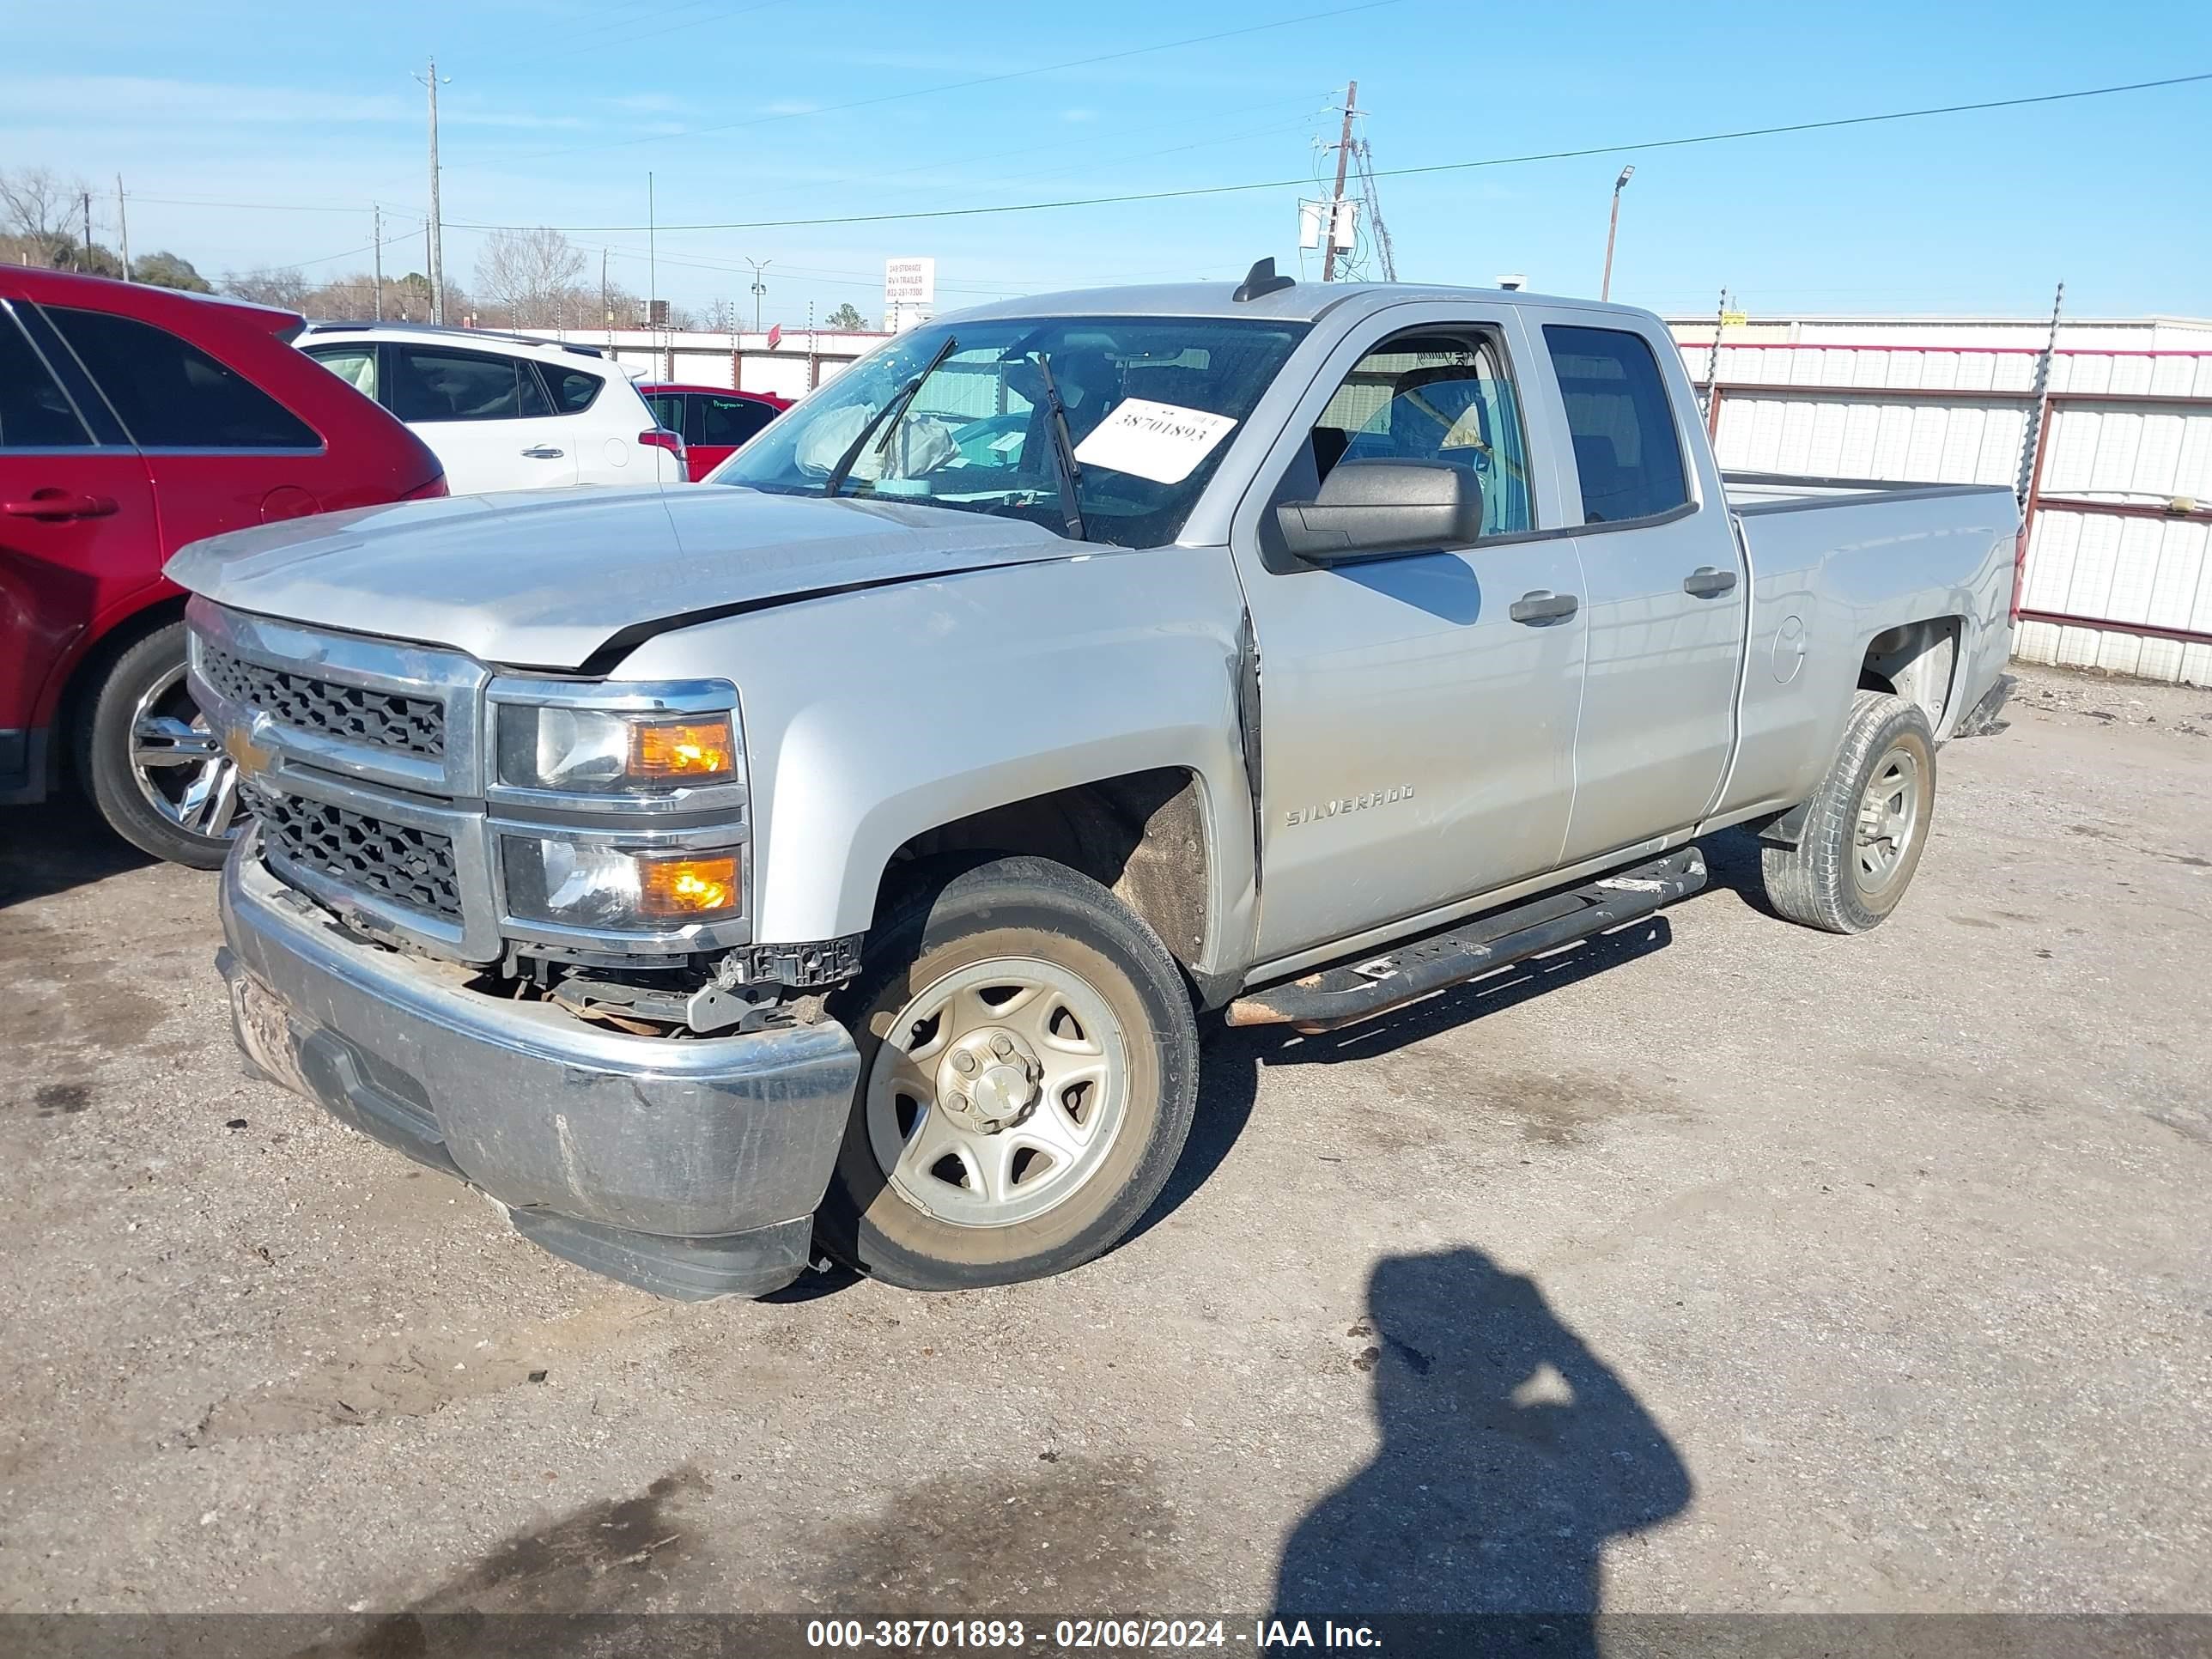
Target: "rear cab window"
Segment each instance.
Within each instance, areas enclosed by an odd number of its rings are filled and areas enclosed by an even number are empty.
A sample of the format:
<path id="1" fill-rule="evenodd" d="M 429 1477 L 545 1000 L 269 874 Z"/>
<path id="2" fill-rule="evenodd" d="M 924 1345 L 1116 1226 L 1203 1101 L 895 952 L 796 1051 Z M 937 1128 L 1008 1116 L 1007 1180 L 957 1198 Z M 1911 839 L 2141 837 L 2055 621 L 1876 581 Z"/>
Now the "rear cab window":
<path id="1" fill-rule="evenodd" d="M 1564 401 L 1586 525 L 1624 523 L 1667 515 L 1689 505 L 1690 495 L 1680 435 L 1657 361 L 1644 336 L 1629 331 L 1547 324 L 1542 330 Z"/>
<path id="2" fill-rule="evenodd" d="M 318 434 L 268 394 L 194 344 L 155 325 L 106 313 L 48 305 L 41 309 L 109 401 L 134 442 L 144 449 L 317 451 L 323 446 Z"/>

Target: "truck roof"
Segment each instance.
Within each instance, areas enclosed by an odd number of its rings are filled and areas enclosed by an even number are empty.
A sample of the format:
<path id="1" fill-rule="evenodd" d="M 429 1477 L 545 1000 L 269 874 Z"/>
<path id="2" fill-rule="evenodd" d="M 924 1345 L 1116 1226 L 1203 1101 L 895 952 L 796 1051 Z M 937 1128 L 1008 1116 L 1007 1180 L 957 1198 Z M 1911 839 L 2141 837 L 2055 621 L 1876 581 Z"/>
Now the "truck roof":
<path id="1" fill-rule="evenodd" d="M 1352 307 L 1359 314 L 1409 301 L 1479 301 L 1487 304 L 1531 303 L 1650 317 L 1637 308 L 1579 299 L 1491 288 L 1429 284 L 1361 283 L 1297 283 L 1246 301 L 1237 301 L 1237 283 L 1220 282 L 1127 286 L 1062 291 L 994 302 L 962 310 L 957 316 L 971 319 L 1078 316 L 1155 316 L 1265 319 L 1310 323 L 1340 307 Z"/>

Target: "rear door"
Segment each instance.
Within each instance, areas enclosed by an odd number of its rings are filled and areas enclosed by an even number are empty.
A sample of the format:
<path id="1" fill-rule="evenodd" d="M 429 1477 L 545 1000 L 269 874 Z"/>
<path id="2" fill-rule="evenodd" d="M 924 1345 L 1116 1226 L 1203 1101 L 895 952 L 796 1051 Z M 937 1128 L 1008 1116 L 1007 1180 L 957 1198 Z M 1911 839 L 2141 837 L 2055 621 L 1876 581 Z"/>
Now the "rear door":
<path id="1" fill-rule="evenodd" d="M 94 381 L 144 459 L 159 503 L 164 542 L 172 549 L 191 539 L 322 510 L 326 448 L 321 434 L 235 368 L 168 328 L 137 318 L 101 310 L 49 305 L 40 310 Z"/>
<path id="2" fill-rule="evenodd" d="M 1256 635 L 1261 688 L 1261 955 L 1279 958 L 1547 872 L 1558 863 L 1574 795 L 1573 751 L 1586 633 L 1575 604 L 1581 585 L 1572 527 L 1562 526 L 1557 469 L 1544 462 L 1558 439 L 1521 393 L 1542 374 L 1510 306 L 1406 305 L 1379 313 L 1339 344 L 1301 400 L 1239 512 L 1231 540 Z M 1306 564 L 1283 550 L 1272 509 L 1278 501 L 1311 499 L 1322 476 L 1346 456 L 1446 461 L 1473 471 L 1484 492 L 1484 536 L 1475 544 L 1329 567 Z"/>
<path id="3" fill-rule="evenodd" d="M 383 402 L 436 452 L 446 469 L 449 490 L 455 495 L 569 485 L 579 480 L 579 447 L 591 437 L 577 419 L 557 414 L 532 361 L 461 347 L 398 340 L 382 342 Z"/>
<path id="4" fill-rule="evenodd" d="M 121 434 L 106 410 L 79 408 L 82 377 L 52 364 L 48 349 L 33 344 L 0 279 L 0 794 L 36 793 L 40 779 L 27 774 L 31 729 L 50 722 L 51 698 L 58 665 L 82 647 L 97 617 L 159 579 L 161 539 L 147 464 Z M 39 332 L 35 310 L 21 307 Z"/>
<path id="5" fill-rule="evenodd" d="M 1747 594 L 1746 579 L 1724 499 L 1705 450 L 1686 441 L 1696 405 L 1677 352 L 1657 326 L 1620 313 L 1532 306 L 1527 319 L 1551 367 L 1559 417 L 1569 434 L 1589 655 L 1576 757 L 1577 794 L 1564 861 L 1594 857 L 1689 827 L 1705 814 L 1721 784 L 1731 749 Z"/>

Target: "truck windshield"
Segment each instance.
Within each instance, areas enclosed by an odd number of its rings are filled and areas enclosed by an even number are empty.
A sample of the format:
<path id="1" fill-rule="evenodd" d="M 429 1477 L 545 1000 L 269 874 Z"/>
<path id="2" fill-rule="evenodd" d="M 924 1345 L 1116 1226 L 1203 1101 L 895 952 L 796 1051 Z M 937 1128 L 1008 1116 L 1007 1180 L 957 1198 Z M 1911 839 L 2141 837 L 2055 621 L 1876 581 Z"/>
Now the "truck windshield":
<path id="1" fill-rule="evenodd" d="M 1028 519 L 1064 535 L 1077 522 L 1085 540 L 1135 548 L 1173 541 L 1234 434 L 1304 332 L 1305 325 L 1211 319 L 1035 318 L 953 323 L 911 330 L 866 356 L 709 474 L 708 482 L 784 494 L 863 496 Z M 1066 424 L 1067 450 L 1060 448 L 1047 386 L 1056 391 Z"/>

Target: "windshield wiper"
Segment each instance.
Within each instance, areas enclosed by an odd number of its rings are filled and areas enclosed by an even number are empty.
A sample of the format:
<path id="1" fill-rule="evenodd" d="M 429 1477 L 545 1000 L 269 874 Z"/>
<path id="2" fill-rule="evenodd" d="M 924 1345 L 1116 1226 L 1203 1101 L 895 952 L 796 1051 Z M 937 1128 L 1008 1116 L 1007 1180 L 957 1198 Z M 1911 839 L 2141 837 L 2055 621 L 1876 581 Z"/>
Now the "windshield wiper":
<path id="1" fill-rule="evenodd" d="M 919 392 L 925 382 L 952 352 L 957 343 L 950 334 L 941 346 L 917 375 L 908 382 L 866 422 L 841 457 L 830 475 L 823 491 L 825 496 L 836 497 L 871 437 L 880 427 L 884 427 L 884 441 L 887 444 L 898 419 Z"/>
<path id="2" fill-rule="evenodd" d="M 1064 406 L 1045 352 L 1040 349 L 1036 357 L 1046 397 L 1054 444 L 1054 457 L 1060 483 L 1061 503 L 1066 532 L 1071 538 L 1080 542 L 1085 537 L 1078 494 L 1081 474 L 1075 458 Z"/>

